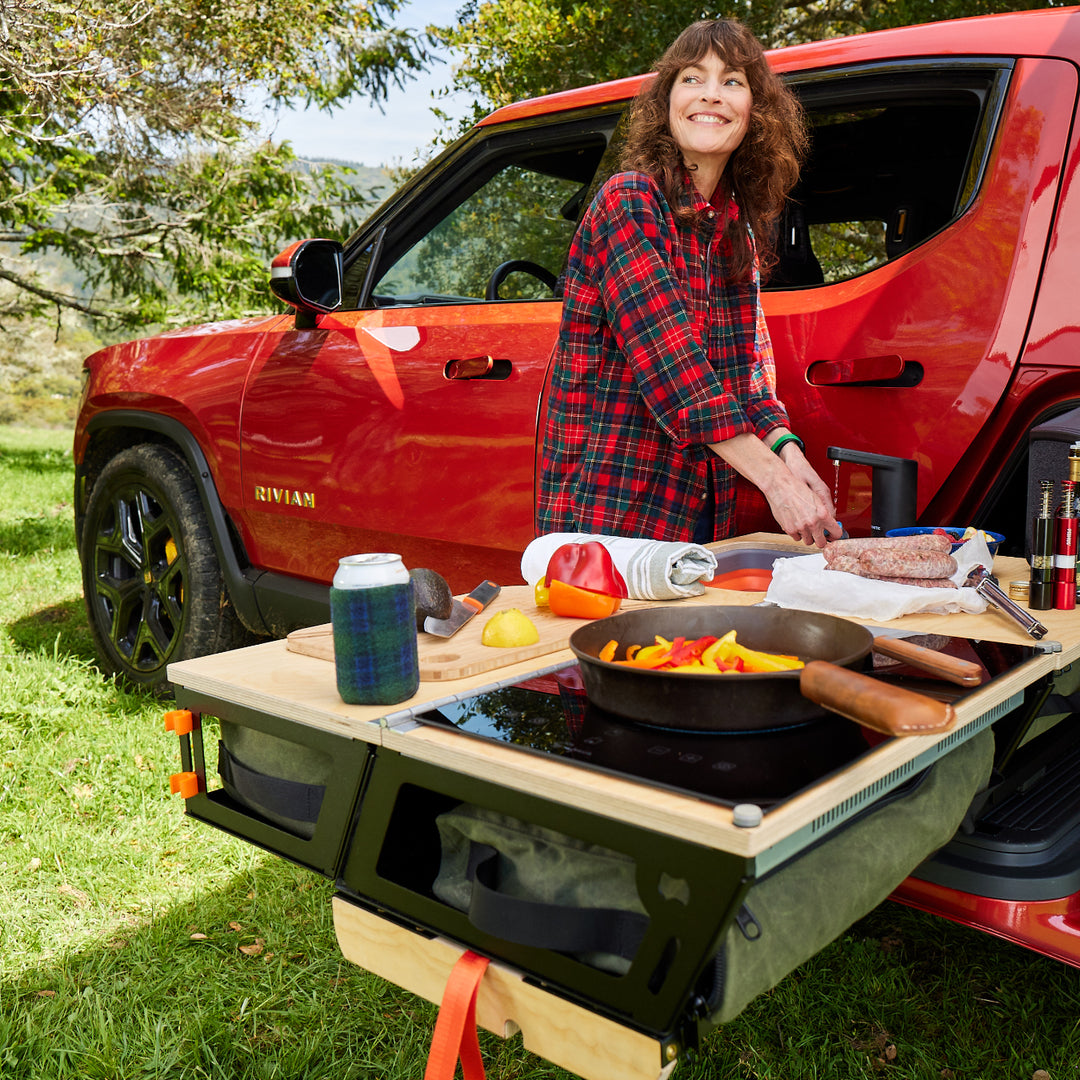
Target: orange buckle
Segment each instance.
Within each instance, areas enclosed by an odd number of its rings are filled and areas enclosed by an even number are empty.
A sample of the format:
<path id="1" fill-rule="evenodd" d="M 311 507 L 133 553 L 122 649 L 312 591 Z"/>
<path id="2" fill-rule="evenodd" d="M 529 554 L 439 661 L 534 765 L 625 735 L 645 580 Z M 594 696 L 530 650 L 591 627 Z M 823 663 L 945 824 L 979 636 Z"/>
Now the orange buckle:
<path id="1" fill-rule="evenodd" d="M 170 789 L 173 794 L 179 794 L 185 799 L 191 798 L 198 794 L 200 789 L 198 777 L 195 772 L 181 772 L 170 775 Z"/>
<path id="2" fill-rule="evenodd" d="M 166 731 L 174 731 L 179 737 L 189 733 L 193 730 L 193 716 L 190 710 L 174 710 L 164 714 L 164 725 Z"/>

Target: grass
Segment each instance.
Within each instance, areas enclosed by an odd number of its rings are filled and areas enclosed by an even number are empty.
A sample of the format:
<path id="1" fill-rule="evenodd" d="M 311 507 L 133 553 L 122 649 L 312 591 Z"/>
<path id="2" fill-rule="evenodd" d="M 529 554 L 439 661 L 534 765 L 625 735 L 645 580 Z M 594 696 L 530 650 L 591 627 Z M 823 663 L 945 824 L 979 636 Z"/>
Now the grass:
<path id="1" fill-rule="evenodd" d="M 62 432 L 0 427 L 0 1078 L 100 1078 L 111 1080 L 416 1079 L 422 1074 L 436 1008 L 341 960 L 331 927 L 329 882 L 184 816 L 166 781 L 178 767 L 176 741 L 162 732 L 160 702 L 118 690 L 97 671 L 82 606 L 72 524 L 70 437 Z M 698 1080 L 789 1080 L 878 1077 L 912 1080 L 1057 1080 L 1080 1076 L 1080 972 L 962 927 L 887 902 L 721 1030 L 675 1075 Z M 481 1035 L 488 1075 L 503 1080 L 567 1080 L 569 1075 L 522 1050 L 520 1041 Z"/>

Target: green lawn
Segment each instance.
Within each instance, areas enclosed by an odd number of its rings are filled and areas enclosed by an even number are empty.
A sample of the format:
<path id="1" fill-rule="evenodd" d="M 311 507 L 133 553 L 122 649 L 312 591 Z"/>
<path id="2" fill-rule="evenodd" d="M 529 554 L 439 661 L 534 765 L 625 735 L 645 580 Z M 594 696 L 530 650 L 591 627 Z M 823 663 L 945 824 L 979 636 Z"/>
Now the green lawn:
<path id="1" fill-rule="evenodd" d="M 0 427 L 0 1078 L 155 1078 L 420 1080 L 436 1009 L 341 960 L 333 937 L 328 882 L 184 816 L 182 803 L 168 793 L 168 775 L 180 767 L 176 739 L 163 733 L 160 702 L 120 691 L 97 672 L 84 615 L 72 524 L 70 435 L 60 432 Z M 1080 972 L 987 936 L 887 903 L 711 1038 L 697 1059 L 674 1075 L 704 1080 L 888 1077 L 933 1080 L 1028 1080 L 1044 1069 L 1049 1080 L 1080 1076 Z M 485 1034 L 481 1040 L 489 1076 L 503 1080 L 568 1076 L 510 1043 Z"/>

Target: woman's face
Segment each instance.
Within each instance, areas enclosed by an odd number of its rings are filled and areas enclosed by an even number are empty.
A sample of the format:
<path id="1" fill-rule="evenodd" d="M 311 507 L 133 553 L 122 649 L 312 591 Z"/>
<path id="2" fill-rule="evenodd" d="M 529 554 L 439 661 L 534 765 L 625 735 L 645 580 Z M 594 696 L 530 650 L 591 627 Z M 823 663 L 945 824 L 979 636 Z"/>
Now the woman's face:
<path id="1" fill-rule="evenodd" d="M 680 71 L 671 89 L 669 104 L 669 127 L 686 163 L 715 174 L 717 180 L 732 153 L 741 143 L 748 129 L 752 103 L 752 95 L 747 78 L 741 70 L 729 68 L 717 55 L 710 53 L 700 60 Z"/>

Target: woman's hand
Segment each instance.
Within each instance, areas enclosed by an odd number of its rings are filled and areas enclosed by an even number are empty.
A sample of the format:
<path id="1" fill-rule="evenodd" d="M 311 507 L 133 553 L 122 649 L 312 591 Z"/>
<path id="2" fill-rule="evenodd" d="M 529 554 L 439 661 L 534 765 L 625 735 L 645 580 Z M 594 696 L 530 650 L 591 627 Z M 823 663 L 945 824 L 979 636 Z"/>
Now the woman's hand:
<path id="1" fill-rule="evenodd" d="M 838 539 L 843 529 L 837 521 L 830 491 L 806 459 L 797 443 L 789 442 L 780 451 L 779 458 L 790 474 L 792 483 L 783 478 L 775 483 L 775 495 L 770 495 L 770 490 L 762 489 L 774 516 L 785 532 L 794 539 L 800 539 L 808 545 L 814 544 L 823 548 L 828 539 Z"/>
<path id="2" fill-rule="evenodd" d="M 791 441 L 782 448 L 779 455 L 775 454 L 755 435 L 745 434 L 721 443 L 711 444 L 711 449 L 762 491 L 778 524 L 787 535 L 808 545 L 823 547 L 828 540 L 841 537 L 842 528 L 836 519 L 830 491 L 808 462 L 796 442 Z"/>

